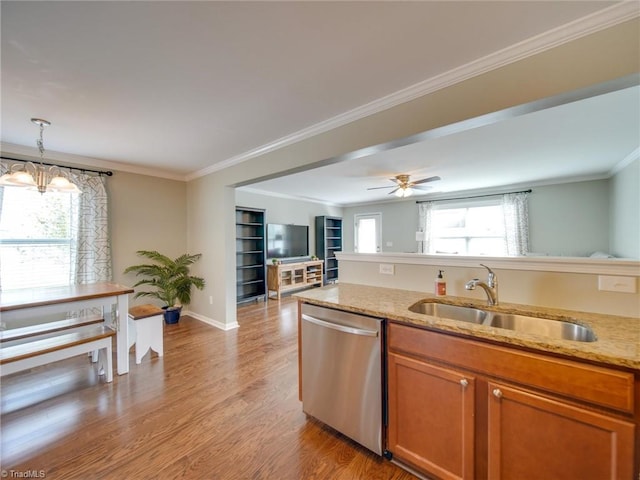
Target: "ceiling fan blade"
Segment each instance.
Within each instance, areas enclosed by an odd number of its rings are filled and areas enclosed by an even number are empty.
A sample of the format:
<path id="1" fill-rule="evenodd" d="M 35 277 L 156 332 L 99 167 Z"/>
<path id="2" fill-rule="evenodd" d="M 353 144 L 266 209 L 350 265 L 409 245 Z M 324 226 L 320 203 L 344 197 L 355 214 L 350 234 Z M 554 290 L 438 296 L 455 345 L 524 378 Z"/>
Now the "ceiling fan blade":
<path id="1" fill-rule="evenodd" d="M 433 187 L 428 185 L 424 186 L 411 185 L 413 186 L 409 187 L 416 190 L 429 190 L 433 188 Z"/>
<path id="2" fill-rule="evenodd" d="M 389 195 L 393 194 L 399 190 L 400 190 L 400 187 L 398 187 L 396 188 L 390 192 L 389 191 Z"/>
<path id="3" fill-rule="evenodd" d="M 419 180 L 418 180 L 414 182 L 410 182 L 414 185 L 422 184 L 424 183 L 441 180 L 441 177 L 437 176 L 434 176 Z"/>
<path id="4" fill-rule="evenodd" d="M 394 186 L 386 186 L 382 187 L 375 187 L 367 188 L 367 190 L 385 189 L 390 188 L 394 188 Z"/>

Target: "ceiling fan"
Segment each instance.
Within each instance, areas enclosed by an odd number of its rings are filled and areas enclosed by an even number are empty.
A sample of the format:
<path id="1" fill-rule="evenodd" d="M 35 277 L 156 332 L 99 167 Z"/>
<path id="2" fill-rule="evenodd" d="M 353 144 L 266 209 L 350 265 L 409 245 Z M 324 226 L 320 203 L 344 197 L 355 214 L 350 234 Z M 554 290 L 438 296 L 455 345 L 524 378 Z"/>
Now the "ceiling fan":
<path id="1" fill-rule="evenodd" d="M 394 189 L 388 194 L 394 194 L 399 197 L 406 197 L 412 195 L 414 189 L 417 190 L 427 190 L 430 186 L 420 186 L 420 185 L 431 182 L 440 180 L 440 176 L 434 176 L 414 181 L 410 181 L 410 175 L 404 174 L 400 174 L 390 179 L 395 185 L 383 187 L 376 187 L 368 188 L 368 190 L 391 188 Z"/>

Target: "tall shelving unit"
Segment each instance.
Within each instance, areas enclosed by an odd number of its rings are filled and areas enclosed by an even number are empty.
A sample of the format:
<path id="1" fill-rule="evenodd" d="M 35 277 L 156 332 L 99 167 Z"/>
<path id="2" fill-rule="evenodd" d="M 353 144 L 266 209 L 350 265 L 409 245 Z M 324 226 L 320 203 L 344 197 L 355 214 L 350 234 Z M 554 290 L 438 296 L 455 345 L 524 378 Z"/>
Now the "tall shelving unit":
<path id="1" fill-rule="evenodd" d="M 338 261 L 334 254 L 342 250 L 343 231 L 342 226 L 342 218 L 329 216 L 315 216 L 315 235 L 316 255 L 321 259 L 325 261 L 324 267 L 324 284 L 331 283 L 335 283 L 338 279 Z"/>
<path id="2" fill-rule="evenodd" d="M 265 263 L 265 235 L 266 231 L 265 218 L 265 210 L 241 207 L 236 207 L 236 277 L 237 303 L 266 298 Z"/>

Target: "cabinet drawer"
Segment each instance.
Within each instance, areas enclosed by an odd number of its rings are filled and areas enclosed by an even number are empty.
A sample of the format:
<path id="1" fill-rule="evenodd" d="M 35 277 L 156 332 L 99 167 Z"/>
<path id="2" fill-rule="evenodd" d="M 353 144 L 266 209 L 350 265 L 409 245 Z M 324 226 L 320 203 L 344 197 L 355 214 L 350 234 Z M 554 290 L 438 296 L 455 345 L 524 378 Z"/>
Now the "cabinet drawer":
<path id="1" fill-rule="evenodd" d="M 390 351 L 401 352 L 420 357 L 444 362 L 493 377 L 498 377 L 544 391 L 574 398 L 580 401 L 618 410 L 629 414 L 634 412 L 634 374 L 581 363 L 462 338 L 399 324 L 388 323 L 388 343 Z"/>

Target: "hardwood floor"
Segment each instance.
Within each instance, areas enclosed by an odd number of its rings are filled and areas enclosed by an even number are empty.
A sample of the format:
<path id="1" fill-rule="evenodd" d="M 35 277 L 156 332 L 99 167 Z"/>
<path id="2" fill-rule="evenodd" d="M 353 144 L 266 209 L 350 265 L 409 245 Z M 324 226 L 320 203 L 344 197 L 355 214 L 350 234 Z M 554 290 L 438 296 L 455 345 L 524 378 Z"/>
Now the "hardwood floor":
<path id="1" fill-rule="evenodd" d="M 7 478 L 16 478 L 24 471 L 49 479 L 170 479 L 177 478 L 223 480 L 230 479 L 281 479 L 408 480 L 414 477 L 304 414 L 297 395 L 297 304 L 290 298 L 238 307 L 239 329 L 225 332 L 183 315 L 178 324 L 164 326 L 164 358 L 146 356 L 138 366 L 132 352 L 130 374 L 122 376 L 114 375 L 114 383 L 106 384 L 97 377 L 88 359 L 82 356 L 3 378 L 1 396 L 1 468 L 8 472 Z"/>

